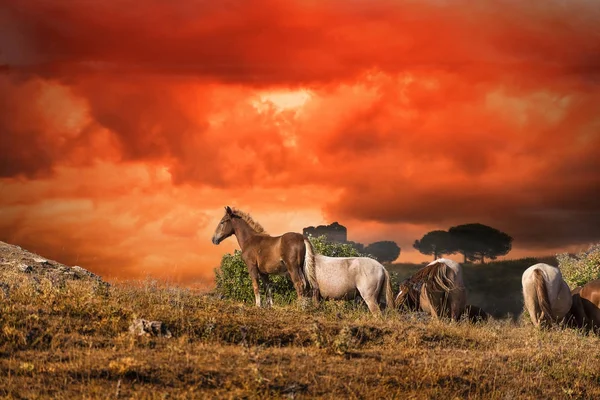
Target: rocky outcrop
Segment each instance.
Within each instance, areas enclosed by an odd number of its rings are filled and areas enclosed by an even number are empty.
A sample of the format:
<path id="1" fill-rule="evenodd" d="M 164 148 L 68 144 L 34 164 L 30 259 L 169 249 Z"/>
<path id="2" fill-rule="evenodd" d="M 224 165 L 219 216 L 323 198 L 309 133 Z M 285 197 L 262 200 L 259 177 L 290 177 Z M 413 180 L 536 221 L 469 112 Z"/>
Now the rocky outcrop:
<path id="1" fill-rule="evenodd" d="M 77 280 L 81 279 L 86 280 L 93 280 L 108 285 L 101 277 L 79 266 L 70 267 L 52 260 L 49 260 L 39 255 L 32 253 L 17 246 L 0 241 L 0 273 L 15 273 L 27 275 L 40 278 L 45 277 L 52 281 Z"/>

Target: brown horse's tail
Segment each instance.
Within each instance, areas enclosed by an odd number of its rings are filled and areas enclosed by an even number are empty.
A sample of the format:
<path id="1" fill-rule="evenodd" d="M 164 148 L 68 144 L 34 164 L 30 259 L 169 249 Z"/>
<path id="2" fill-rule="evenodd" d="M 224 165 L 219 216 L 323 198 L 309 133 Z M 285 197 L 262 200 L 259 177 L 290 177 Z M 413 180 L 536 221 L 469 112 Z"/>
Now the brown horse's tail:
<path id="1" fill-rule="evenodd" d="M 550 302 L 548 296 L 547 286 L 543 276 L 543 272 L 539 269 L 533 269 L 534 286 L 535 288 L 537 301 L 542 313 L 539 319 L 540 321 L 552 319 L 551 307 Z"/>
<path id="2" fill-rule="evenodd" d="M 393 292 L 392 290 L 390 277 L 388 272 L 384 267 L 384 285 L 385 289 L 386 307 L 387 308 L 393 309 L 395 306 Z"/>
<path id="3" fill-rule="evenodd" d="M 304 238 L 305 248 L 305 256 L 303 270 L 305 279 L 310 286 L 314 291 L 319 291 L 319 286 L 317 281 L 316 272 L 316 268 L 314 250 L 311 242 L 306 238 Z"/>

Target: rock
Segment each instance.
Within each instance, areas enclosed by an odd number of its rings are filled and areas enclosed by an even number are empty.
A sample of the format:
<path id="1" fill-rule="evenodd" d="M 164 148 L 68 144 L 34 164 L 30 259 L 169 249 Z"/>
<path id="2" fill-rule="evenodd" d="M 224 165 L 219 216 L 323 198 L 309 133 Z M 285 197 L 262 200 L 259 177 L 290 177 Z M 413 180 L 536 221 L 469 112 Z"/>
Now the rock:
<path id="1" fill-rule="evenodd" d="M 26 273 L 30 273 L 33 271 L 33 267 L 29 265 L 23 263 L 19 263 L 18 265 L 17 263 L 17 269 L 21 272 Z"/>
<path id="2" fill-rule="evenodd" d="M 101 280 L 101 277 L 79 266 L 74 266 L 70 268 L 75 274 L 76 276 L 81 277 L 85 277 L 97 280 Z"/>
<path id="3" fill-rule="evenodd" d="M 171 332 L 167 329 L 166 325 L 160 321 L 150 321 L 143 319 L 135 319 L 129 327 L 129 332 L 134 335 L 141 336 L 153 336 L 170 338 L 172 336 Z"/>

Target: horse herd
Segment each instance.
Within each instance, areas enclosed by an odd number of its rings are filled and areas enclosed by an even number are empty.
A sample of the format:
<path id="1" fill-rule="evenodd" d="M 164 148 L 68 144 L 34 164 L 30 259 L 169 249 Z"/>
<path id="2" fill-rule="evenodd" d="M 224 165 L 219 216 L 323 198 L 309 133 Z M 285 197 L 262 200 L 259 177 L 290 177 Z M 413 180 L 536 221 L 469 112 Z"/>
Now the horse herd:
<path id="1" fill-rule="evenodd" d="M 401 283 L 399 292 L 394 300 L 389 273 L 382 264 L 369 257 L 332 257 L 316 254 L 310 241 L 300 233 L 290 232 L 275 237 L 268 234 L 263 227 L 247 213 L 227 206 L 211 240 L 216 246 L 230 236 L 235 235 L 241 250 L 241 256 L 248 269 L 254 291 L 256 306 L 262 307 L 259 285 L 259 279 L 265 287 L 267 305 L 273 305 L 269 274 L 289 275 L 301 303 L 311 297 L 316 305 L 322 299 L 354 299 L 359 293 L 373 315 L 381 315 L 381 307 L 420 310 L 429 313 L 435 318 L 448 317 L 456 321 L 466 315 L 471 320 L 489 319 L 489 314 L 477 307 L 466 304 L 466 292 L 461 265 L 451 260 L 442 258 L 435 260 Z M 535 326 L 545 326 L 553 322 L 564 322 L 576 327 L 590 329 L 600 329 L 600 280 L 593 281 L 582 287 L 569 290 L 558 268 L 545 264 L 535 264 L 523 273 L 522 281 L 525 306 Z"/>

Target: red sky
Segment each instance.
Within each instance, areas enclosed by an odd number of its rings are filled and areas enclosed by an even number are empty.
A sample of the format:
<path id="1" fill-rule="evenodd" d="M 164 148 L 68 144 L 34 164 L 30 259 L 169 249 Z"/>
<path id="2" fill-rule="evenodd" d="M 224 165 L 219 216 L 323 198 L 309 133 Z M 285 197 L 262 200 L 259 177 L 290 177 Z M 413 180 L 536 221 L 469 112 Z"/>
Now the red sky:
<path id="1" fill-rule="evenodd" d="M 272 234 L 301 230 L 305 226 L 338 221 L 348 227 L 349 239 L 365 243 L 393 239 L 403 248 L 398 262 L 429 259 L 412 249 L 412 242 L 428 231 L 474 221 L 491 225 L 514 236 L 513 257 L 580 249 L 600 238 L 600 3 L 593 1 L 485 1 L 290 1 L 137 1 L 3 0 L 0 5 L 0 238 L 66 263 L 84 266 L 110 279 L 154 276 L 188 284 L 210 282 L 222 255 L 238 247 L 233 238 L 216 247 L 209 241 L 226 204 L 249 212 Z"/>

